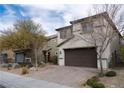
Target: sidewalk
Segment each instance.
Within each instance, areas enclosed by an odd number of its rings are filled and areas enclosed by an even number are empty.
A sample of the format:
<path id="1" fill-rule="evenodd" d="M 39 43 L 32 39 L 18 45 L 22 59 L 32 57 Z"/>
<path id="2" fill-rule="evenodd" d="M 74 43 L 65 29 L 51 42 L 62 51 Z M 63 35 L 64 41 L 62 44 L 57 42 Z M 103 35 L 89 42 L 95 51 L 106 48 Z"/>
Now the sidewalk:
<path id="1" fill-rule="evenodd" d="M 48 82 L 43 80 L 39 80 L 27 77 L 25 77 L 21 76 L 6 72 L 0 71 L 0 85 L 1 85 L 8 88 L 66 88 L 69 86 L 66 86 L 54 83 Z"/>

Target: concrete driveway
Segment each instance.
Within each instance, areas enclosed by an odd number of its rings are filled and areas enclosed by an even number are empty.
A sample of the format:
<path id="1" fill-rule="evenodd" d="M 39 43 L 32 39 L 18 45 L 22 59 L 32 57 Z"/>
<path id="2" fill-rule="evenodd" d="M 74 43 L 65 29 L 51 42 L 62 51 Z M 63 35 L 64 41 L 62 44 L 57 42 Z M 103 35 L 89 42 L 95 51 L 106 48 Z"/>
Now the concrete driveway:
<path id="1" fill-rule="evenodd" d="M 82 87 L 80 86 L 81 84 L 81 83 L 85 82 L 87 79 L 97 74 L 98 73 L 98 69 L 93 68 L 77 67 L 73 67 L 69 66 L 71 67 L 61 66 L 60 66 L 51 65 L 47 66 L 41 69 L 37 72 L 26 75 L 28 76 L 39 79 L 44 80 L 51 82 L 57 83 L 59 84 L 66 85 L 72 87 Z"/>

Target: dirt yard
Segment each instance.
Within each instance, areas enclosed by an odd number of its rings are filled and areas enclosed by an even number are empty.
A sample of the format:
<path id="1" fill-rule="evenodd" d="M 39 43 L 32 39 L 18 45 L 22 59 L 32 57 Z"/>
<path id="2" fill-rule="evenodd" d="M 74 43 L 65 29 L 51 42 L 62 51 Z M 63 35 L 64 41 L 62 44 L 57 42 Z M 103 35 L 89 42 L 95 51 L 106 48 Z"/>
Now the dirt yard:
<path id="1" fill-rule="evenodd" d="M 22 68 L 18 68 L 12 69 L 12 67 L 9 71 L 7 68 L 0 67 L 0 71 L 4 71 L 9 72 L 15 74 L 22 75 L 21 72 L 22 72 Z M 48 67 L 46 66 L 50 64 L 47 64 L 45 66 L 38 68 L 38 71 L 32 70 L 29 69 L 29 73 L 27 74 L 33 74 L 33 73 L 41 71 L 43 68 L 47 68 Z M 24 74 L 24 76 L 25 76 L 25 75 Z"/>
<path id="2" fill-rule="evenodd" d="M 111 88 L 124 88 L 124 68 L 118 68 L 120 69 L 115 69 L 113 70 L 117 72 L 117 76 L 113 77 L 106 77 L 100 78 L 101 82 L 104 84 L 105 84 L 106 87 Z"/>
<path id="3" fill-rule="evenodd" d="M 0 71 L 4 71 L 12 73 L 21 75 L 21 68 L 8 70 L 7 68 L 1 68 L 0 66 Z"/>

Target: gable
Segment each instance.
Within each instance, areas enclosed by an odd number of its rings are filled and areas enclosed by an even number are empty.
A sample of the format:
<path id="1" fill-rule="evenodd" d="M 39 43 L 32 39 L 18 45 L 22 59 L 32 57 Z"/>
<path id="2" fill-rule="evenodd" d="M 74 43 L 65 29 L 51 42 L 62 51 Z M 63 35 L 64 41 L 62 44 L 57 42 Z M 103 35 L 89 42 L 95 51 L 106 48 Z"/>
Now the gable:
<path id="1" fill-rule="evenodd" d="M 64 43 L 58 47 L 60 48 L 64 48 L 64 49 L 68 48 L 72 48 L 83 47 L 93 47 L 94 45 L 82 39 L 78 36 L 75 35 L 74 37 L 65 43 Z"/>

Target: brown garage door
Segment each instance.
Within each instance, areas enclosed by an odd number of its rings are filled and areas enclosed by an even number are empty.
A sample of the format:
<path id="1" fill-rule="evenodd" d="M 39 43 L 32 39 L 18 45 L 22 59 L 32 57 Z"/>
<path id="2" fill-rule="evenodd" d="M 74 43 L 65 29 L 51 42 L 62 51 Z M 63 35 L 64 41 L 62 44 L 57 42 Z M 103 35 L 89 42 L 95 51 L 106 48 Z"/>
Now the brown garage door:
<path id="1" fill-rule="evenodd" d="M 81 48 L 77 49 L 65 49 L 65 65 L 68 66 L 76 66 L 91 67 L 95 67 L 96 69 L 97 65 L 97 56 L 96 49 L 94 48 Z"/>

